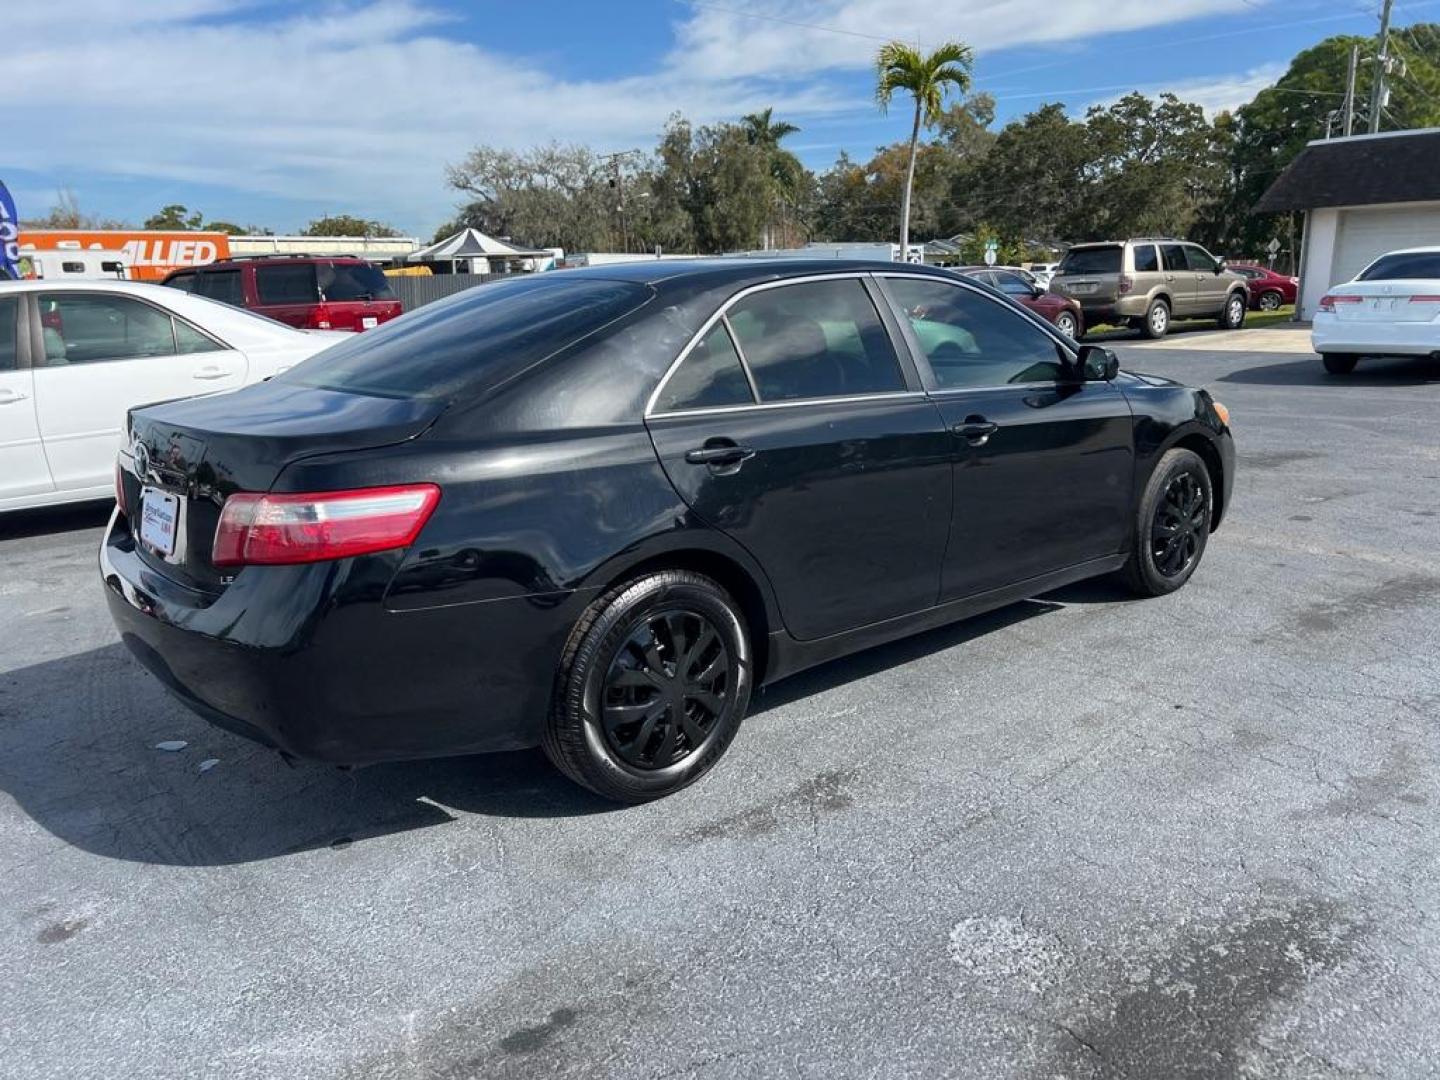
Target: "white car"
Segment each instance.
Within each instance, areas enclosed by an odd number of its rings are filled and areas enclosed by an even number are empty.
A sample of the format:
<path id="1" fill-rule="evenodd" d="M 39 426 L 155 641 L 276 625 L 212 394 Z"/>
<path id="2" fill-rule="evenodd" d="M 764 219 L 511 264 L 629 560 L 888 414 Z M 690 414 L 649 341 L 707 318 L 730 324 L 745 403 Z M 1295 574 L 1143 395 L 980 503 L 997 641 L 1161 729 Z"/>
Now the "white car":
<path id="1" fill-rule="evenodd" d="M 1440 247 L 1424 247 L 1391 252 L 1377 258 L 1349 282 L 1332 287 L 1322 299 L 1312 323 L 1312 346 L 1321 356 L 1326 370 L 1336 375 L 1352 372 L 1361 356 L 1426 356 L 1440 354 Z"/>
<path id="2" fill-rule="evenodd" d="M 127 410 L 142 404 L 233 389 L 268 378 L 336 342 L 354 338 L 348 333 L 297 330 L 241 309 L 160 286 L 118 281 L 21 281 L 0 283 L 0 512 L 113 496 L 115 464 Z"/>

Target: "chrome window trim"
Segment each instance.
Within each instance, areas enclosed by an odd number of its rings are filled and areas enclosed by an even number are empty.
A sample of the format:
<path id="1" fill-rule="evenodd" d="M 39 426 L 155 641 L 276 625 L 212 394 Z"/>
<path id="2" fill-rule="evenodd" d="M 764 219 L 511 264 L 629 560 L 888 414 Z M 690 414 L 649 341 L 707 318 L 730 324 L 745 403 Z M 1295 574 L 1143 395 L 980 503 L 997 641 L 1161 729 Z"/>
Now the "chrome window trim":
<path id="1" fill-rule="evenodd" d="M 869 394 L 804 398 L 744 405 L 718 406 L 696 409 L 679 410 L 647 415 L 646 420 L 664 421 L 669 419 L 810 406 L 836 404 L 852 404 L 885 401 L 925 400 L 928 395 L 923 391 L 906 390 L 900 391 L 890 391 Z M 1042 384 L 1050 387 L 1055 384 Z"/>
<path id="2" fill-rule="evenodd" d="M 728 312 L 735 304 L 756 293 L 782 287 L 820 282 L 853 279 L 862 283 L 873 276 L 870 271 L 838 271 L 777 279 L 748 286 L 731 296 L 707 318 L 669 366 L 646 402 L 642 418 L 646 420 L 679 415 L 702 415 L 720 411 L 812 404 L 822 402 L 868 400 L 878 397 L 901 397 L 918 393 L 907 388 L 868 395 L 819 397 L 789 400 L 781 402 L 766 402 L 761 399 L 752 373 L 743 353 L 743 346 L 729 325 Z M 752 405 L 713 407 L 708 409 L 656 411 L 656 405 L 667 383 L 695 347 L 710 331 L 714 325 L 723 320 L 736 350 L 756 400 Z M 896 361 L 903 383 L 905 375 L 897 355 Z M 876 314 L 884 326 L 883 318 L 877 307 Z M 866 291 L 866 295 L 873 306 L 874 300 Z"/>

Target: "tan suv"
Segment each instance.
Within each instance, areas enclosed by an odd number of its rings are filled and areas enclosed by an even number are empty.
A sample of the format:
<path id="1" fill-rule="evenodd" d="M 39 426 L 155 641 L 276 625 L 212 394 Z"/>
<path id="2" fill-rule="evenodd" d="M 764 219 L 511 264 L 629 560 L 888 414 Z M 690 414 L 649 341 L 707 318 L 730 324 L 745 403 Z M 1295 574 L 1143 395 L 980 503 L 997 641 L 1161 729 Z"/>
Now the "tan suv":
<path id="1" fill-rule="evenodd" d="M 1133 326 L 1151 339 L 1165 336 L 1173 319 L 1214 317 L 1222 329 L 1240 329 L 1248 307 L 1247 281 L 1197 244 L 1169 238 L 1139 238 L 1120 242 L 1088 243 L 1069 248 L 1051 281 L 1050 291 L 1077 300 L 1082 306 L 1087 328 L 1098 323 Z"/>

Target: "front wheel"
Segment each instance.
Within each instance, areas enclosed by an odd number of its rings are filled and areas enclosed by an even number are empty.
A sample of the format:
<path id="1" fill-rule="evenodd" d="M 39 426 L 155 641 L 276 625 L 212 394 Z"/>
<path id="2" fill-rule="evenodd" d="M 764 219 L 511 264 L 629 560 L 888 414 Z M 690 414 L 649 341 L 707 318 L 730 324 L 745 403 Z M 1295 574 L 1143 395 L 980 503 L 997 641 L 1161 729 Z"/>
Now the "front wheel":
<path id="1" fill-rule="evenodd" d="M 714 580 L 685 570 L 650 573 L 612 589 L 595 601 L 578 620 L 563 653 L 542 745 L 554 766 L 578 783 L 616 802 L 638 803 L 670 795 L 698 779 L 720 759 L 739 729 L 749 703 L 753 663 L 747 628 L 738 605 Z"/>
<path id="2" fill-rule="evenodd" d="M 1324 367 L 1327 373 L 1341 375 L 1351 373 L 1356 367 L 1359 357 L 1353 354 L 1331 353 L 1326 353 L 1321 355 Z"/>
<path id="3" fill-rule="evenodd" d="M 1137 511 L 1131 555 L 1122 573 L 1131 589 L 1142 596 L 1161 596 L 1178 590 L 1188 581 L 1201 561 L 1207 544 L 1212 516 L 1213 491 L 1210 473 L 1199 456 L 1188 449 L 1174 448 L 1162 455 L 1147 484 Z"/>
<path id="4" fill-rule="evenodd" d="M 1079 323 L 1073 312 L 1063 311 L 1056 317 L 1055 324 L 1056 328 L 1067 337 L 1073 340 L 1079 340 Z"/>
<path id="5" fill-rule="evenodd" d="M 1217 321 L 1220 328 L 1227 330 L 1239 330 L 1243 325 L 1246 313 L 1246 299 L 1240 292 L 1234 292 L 1228 298 Z"/>

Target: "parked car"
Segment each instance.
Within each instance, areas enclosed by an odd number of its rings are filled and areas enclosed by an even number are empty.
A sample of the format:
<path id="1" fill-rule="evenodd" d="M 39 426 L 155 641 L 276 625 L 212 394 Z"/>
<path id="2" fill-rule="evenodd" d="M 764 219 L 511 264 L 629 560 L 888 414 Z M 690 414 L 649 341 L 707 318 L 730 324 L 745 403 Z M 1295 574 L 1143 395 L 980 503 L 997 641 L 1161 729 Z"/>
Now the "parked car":
<path id="1" fill-rule="evenodd" d="M 1042 287 L 1009 270 L 982 266 L 960 267 L 958 272 L 999 290 L 1052 324 L 1069 338 L 1077 340 L 1082 336 L 1084 324 L 1081 304 L 1077 300 L 1047 291 Z"/>
<path id="2" fill-rule="evenodd" d="M 178 269 L 164 279 L 163 285 L 254 311 L 297 328 L 345 331 L 364 331 L 401 315 L 402 307 L 383 272 L 368 261 L 355 257 L 333 257 L 274 255 L 226 258 L 199 268 Z"/>
<path id="3" fill-rule="evenodd" d="M 1227 270 L 1224 263 L 1196 244 L 1168 238 L 1139 238 L 1126 241 L 1082 244 L 1068 249 L 1050 286 L 1051 291 L 1080 301 L 1087 327 L 1100 323 L 1132 326 L 1150 338 L 1161 338 L 1168 332 L 1172 319 L 1214 317 L 1222 329 L 1239 329 L 1243 324 L 1249 300 L 1245 278 Z"/>
<path id="4" fill-rule="evenodd" d="M 111 497 L 115 489 L 115 457 L 128 408 L 146 403 L 231 389 L 272 376 L 347 335 L 301 332 L 249 313 L 151 284 L 91 281 L 73 283 L 44 280 L 0 283 L 0 511 Z"/>
<path id="5" fill-rule="evenodd" d="M 1046 263 L 1032 263 L 1024 267 L 1040 285 L 1047 288 L 1059 266 L 1059 262 L 1048 262 Z"/>
<path id="6" fill-rule="evenodd" d="M 1296 304 L 1299 281 L 1297 277 L 1280 274 L 1271 269 L 1253 264 L 1227 263 L 1228 269 L 1246 279 L 1248 284 L 1250 308 L 1254 310 L 1273 311 L 1283 306 Z"/>
<path id="7" fill-rule="evenodd" d="M 1078 345 L 992 291 L 947 271 L 918 266 L 791 258 L 645 263 L 522 277 L 437 301 L 234 395 L 134 410 L 120 460 L 121 494 L 99 556 L 105 595 L 122 637 L 140 661 L 201 716 L 293 755 L 346 764 L 541 746 L 565 774 L 609 798 L 634 802 L 669 794 L 707 772 L 735 737 L 754 689 L 816 663 L 1115 570 L 1143 595 L 1172 593 L 1193 574 L 1230 500 L 1235 460 L 1226 411 L 1204 391 L 1118 371 L 1114 353 Z"/>
<path id="8" fill-rule="evenodd" d="M 1336 375 L 1352 372 L 1361 356 L 1440 356 L 1440 247 L 1422 247 L 1386 253 L 1367 266 L 1351 281 L 1333 287 L 1321 300 L 1312 323 L 1312 347 L 1320 354 L 1326 371 Z"/>

